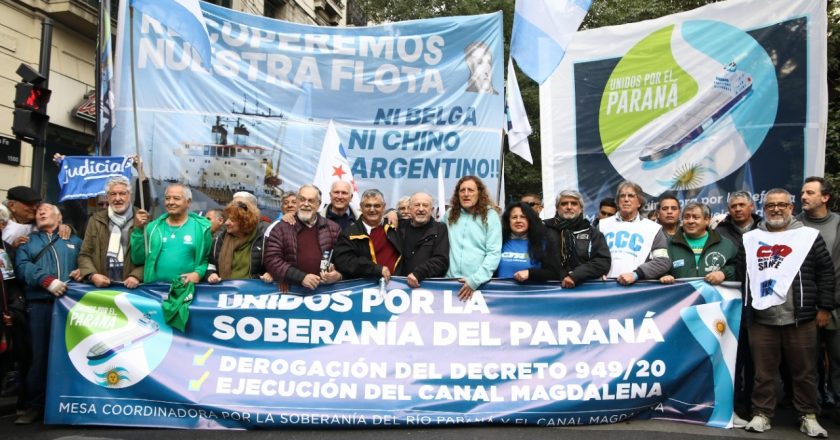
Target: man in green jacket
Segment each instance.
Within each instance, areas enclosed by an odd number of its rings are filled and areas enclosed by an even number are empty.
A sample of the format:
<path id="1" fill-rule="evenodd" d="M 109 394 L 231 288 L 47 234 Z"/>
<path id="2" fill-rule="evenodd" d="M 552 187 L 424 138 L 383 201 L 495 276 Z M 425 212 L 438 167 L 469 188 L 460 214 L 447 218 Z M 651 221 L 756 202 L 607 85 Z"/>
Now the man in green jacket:
<path id="1" fill-rule="evenodd" d="M 703 277 L 705 281 L 711 284 L 719 284 L 724 281 L 735 281 L 736 266 L 735 266 L 738 249 L 736 245 L 713 230 L 709 230 L 711 215 L 709 207 L 701 203 L 688 203 L 683 210 L 682 225 L 668 244 L 668 253 L 672 262 L 672 267 L 669 273 L 660 278 L 661 283 L 670 284 L 677 278 L 692 278 Z"/>
<path id="2" fill-rule="evenodd" d="M 130 247 L 131 262 L 136 265 L 144 265 L 143 282 L 171 282 L 179 277 L 182 281 L 197 283 L 205 276 L 211 244 L 210 222 L 205 218 L 188 211 L 193 198 L 190 189 L 182 184 L 175 183 L 168 186 L 165 192 L 164 204 L 167 212 L 154 221 L 149 222 L 150 215 L 144 210 L 137 210 L 134 217 L 134 227 L 131 234 Z"/>

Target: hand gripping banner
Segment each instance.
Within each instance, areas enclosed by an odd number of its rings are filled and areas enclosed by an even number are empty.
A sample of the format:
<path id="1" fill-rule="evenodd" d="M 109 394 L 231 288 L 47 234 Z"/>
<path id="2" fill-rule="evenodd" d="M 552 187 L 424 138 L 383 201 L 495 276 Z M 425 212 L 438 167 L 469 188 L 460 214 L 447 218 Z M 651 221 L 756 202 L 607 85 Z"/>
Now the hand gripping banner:
<path id="1" fill-rule="evenodd" d="M 46 423 L 220 429 L 295 426 L 320 427 L 422 426 L 466 424 L 519 424 L 554 426 L 612 423 L 631 418 L 658 418 L 721 427 L 729 426 L 732 415 L 733 375 L 742 301 L 736 290 L 693 281 L 668 286 L 642 283 L 629 287 L 591 282 L 570 291 L 547 285 L 522 285 L 501 281 L 490 281 L 467 302 L 457 300 L 458 282 L 427 280 L 420 289 L 412 289 L 396 277 L 383 289 L 373 282 L 351 281 L 320 288 L 311 295 L 281 294 L 260 281 L 235 281 L 197 287 L 185 333 L 174 331 L 162 320 L 161 299 L 168 291 L 166 284 L 145 285 L 131 292 L 122 288 L 100 289 L 75 283 L 57 303 L 53 319 L 46 417 Z"/>

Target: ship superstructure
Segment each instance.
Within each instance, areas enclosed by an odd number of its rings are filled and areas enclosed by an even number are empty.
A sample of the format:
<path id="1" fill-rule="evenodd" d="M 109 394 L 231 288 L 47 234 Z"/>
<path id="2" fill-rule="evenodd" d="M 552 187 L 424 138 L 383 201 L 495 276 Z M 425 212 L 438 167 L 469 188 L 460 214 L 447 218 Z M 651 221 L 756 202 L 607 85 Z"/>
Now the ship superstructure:
<path id="1" fill-rule="evenodd" d="M 715 77 L 712 87 L 702 92 L 700 96 L 688 105 L 678 110 L 679 114 L 664 122 L 662 128 L 649 137 L 649 141 L 645 142 L 639 159 L 646 162 L 657 161 L 671 156 L 690 144 L 708 130 L 727 113 L 746 98 L 752 90 L 752 78 L 749 74 L 737 70 L 737 66 L 734 61 L 723 67 L 723 71 Z"/>

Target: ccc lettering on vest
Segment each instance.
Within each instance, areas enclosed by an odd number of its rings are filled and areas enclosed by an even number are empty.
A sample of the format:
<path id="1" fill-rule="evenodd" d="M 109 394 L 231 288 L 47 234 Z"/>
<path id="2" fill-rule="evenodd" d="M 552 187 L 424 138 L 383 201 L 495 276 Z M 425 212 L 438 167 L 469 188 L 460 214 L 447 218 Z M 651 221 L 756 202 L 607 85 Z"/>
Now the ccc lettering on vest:
<path id="1" fill-rule="evenodd" d="M 640 251 L 644 242 L 644 238 L 641 234 L 624 231 L 619 231 L 615 232 L 608 232 L 605 236 L 607 244 L 610 249 L 617 249 L 628 248 L 631 250 L 636 252 Z"/>

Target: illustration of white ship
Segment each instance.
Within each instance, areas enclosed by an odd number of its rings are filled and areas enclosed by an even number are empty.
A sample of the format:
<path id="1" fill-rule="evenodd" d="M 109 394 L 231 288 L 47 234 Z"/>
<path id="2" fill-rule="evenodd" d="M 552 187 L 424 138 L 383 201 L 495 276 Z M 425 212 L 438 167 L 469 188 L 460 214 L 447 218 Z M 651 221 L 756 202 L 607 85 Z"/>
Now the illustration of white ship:
<path id="1" fill-rule="evenodd" d="M 87 357 L 89 360 L 94 361 L 108 358 L 125 349 L 155 334 L 159 331 L 159 324 L 153 320 L 150 315 L 146 314 L 137 320 L 137 325 L 123 327 L 122 331 L 110 336 L 107 341 L 100 342 L 94 345 L 88 350 Z"/>
<path id="2" fill-rule="evenodd" d="M 644 143 L 644 148 L 639 157 L 640 161 L 648 162 L 657 161 L 671 156 L 690 144 L 708 130 L 727 113 L 737 105 L 745 100 L 752 91 L 752 78 L 749 74 L 737 70 L 737 66 L 734 61 L 723 67 L 723 72 L 716 76 L 712 87 L 702 92 L 700 96 L 689 105 L 679 110 L 679 114 L 664 123 L 663 127 L 650 136 L 650 141 Z"/>

